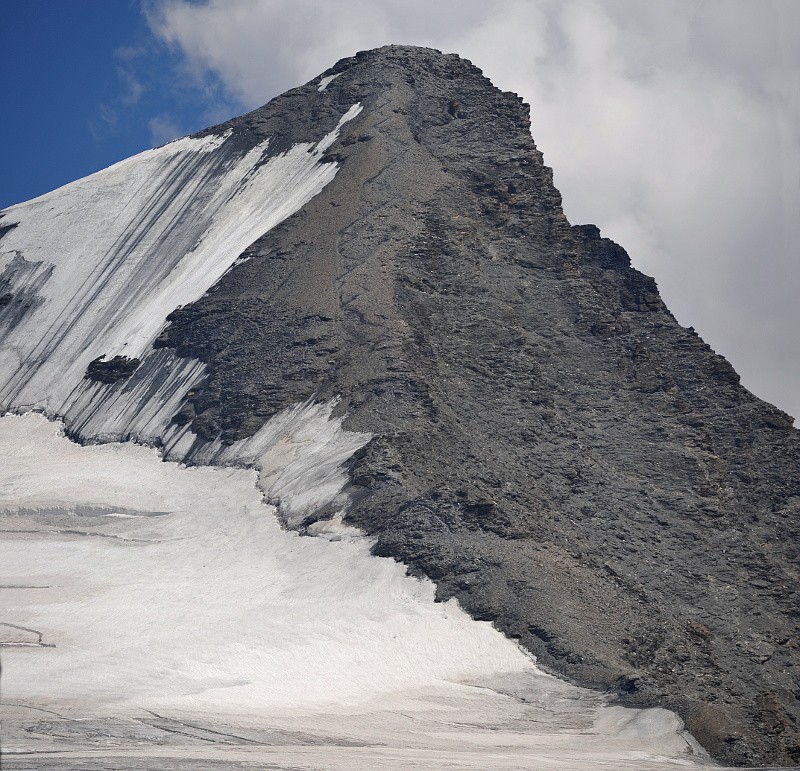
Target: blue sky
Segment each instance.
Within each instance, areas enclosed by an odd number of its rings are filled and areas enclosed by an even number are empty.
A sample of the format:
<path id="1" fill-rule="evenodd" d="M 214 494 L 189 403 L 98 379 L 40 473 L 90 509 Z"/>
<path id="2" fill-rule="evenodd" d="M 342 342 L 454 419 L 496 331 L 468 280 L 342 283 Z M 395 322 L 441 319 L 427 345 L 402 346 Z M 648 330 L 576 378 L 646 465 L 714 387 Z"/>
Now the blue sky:
<path id="1" fill-rule="evenodd" d="M 532 106 L 533 136 L 562 193 L 565 212 L 572 223 L 592 222 L 629 251 L 634 266 L 656 278 L 664 300 L 682 324 L 694 327 L 715 350 L 728 358 L 753 392 L 800 418 L 800 104 L 800 0 L 308 0 L 2 0 L 3 45 L 0 51 L 4 80 L 0 188 L 0 208 L 23 201 L 145 149 L 245 112 L 312 78 L 344 56 L 389 43 L 427 45 L 466 56 L 482 68 L 497 86 L 521 94 Z"/>
<path id="2" fill-rule="evenodd" d="M 230 117 L 233 113 L 209 116 L 205 105 L 208 94 L 181 78 L 178 56 L 152 34 L 139 0 L 6 0 L 2 6 L 3 42 L 0 52 L 4 84 L 3 119 L 0 123 L 2 170 L 0 177 L 0 208 L 27 200 L 178 135 L 203 128 L 215 118 Z"/>

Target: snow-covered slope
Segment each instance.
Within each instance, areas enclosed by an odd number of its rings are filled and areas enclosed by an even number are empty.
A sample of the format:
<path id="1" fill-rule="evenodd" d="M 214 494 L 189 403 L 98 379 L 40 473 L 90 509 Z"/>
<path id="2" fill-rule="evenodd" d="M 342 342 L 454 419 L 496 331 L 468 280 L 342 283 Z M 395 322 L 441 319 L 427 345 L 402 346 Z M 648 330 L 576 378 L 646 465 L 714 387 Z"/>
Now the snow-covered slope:
<path id="1" fill-rule="evenodd" d="M 59 435 L 59 426 L 36 415 L 0 419 L 0 450 L 4 457 L 4 510 L 14 490 L 14 510 L 5 512 L 0 584 L 23 583 L 49 588 L 11 592 L 5 608 L 5 634 L 24 626 L 42 631 L 42 643 L 55 648 L 5 656 L 4 695 L 8 698 L 31 697 L 57 708 L 60 703 L 129 704 L 156 709 L 188 699 L 218 709 L 268 711 L 360 703 L 382 693 L 502 672 L 530 672 L 530 658 L 487 623 L 472 622 L 454 603 L 433 604 L 433 586 L 404 576 L 402 567 L 390 559 L 371 559 L 364 539 L 341 542 L 334 548 L 324 539 L 304 538 L 280 528 L 272 508 L 261 502 L 251 470 L 190 467 L 161 462 L 155 451 L 125 443 L 80 447 Z"/>
<path id="2" fill-rule="evenodd" d="M 171 311 L 202 296 L 256 239 L 301 208 L 336 175 L 337 164 L 321 162 L 323 152 L 336 140 L 340 127 L 360 113 L 358 103 L 343 115 L 338 127 L 315 144 L 297 144 L 286 152 L 270 155 L 269 140 L 244 151 L 229 133 L 182 139 L 134 157 L 39 198 L 4 211 L 3 226 L 14 225 L 0 240 L 0 292 L 10 300 L 0 307 L 0 410 L 36 409 L 65 419 L 73 432 L 86 439 L 110 439 L 132 436 L 149 440 L 160 438 L 187 391 L 203 377 L 203 365 L 150 349 Z M 117 355 L 142 361 L 134 375 L 123 383 L 105 384 L 84 379 L 90 362 L 103 356 L 108 361 Z"/>
<path id="3" fill-rule="evenodd" d="M 393 560 L 370 557 L 366 540 L 352 537 L 337 543 L 284 531 L 254 489 L 254 471 L 164 463 L 155 451 L 128 443 L 80 447 L 64 437 L 58 425 L 33 414 L 0 418 L 0 457 L 4 458 L 0 499 L 0 596 L 3 602 L 0 644 L 3 648 L 4 767 L 18 768 L 92 768 L 91 757 L 115 758 L 116 768 L 170 767 L 176 754 L 197 762 L 277 762 L 298 768 L 566 768 L 667 769 L 700 765 L 673 714 L 663 710 L 635 711 L 607 705 L 604 699 L 538 672 L 528 655 L 485 622 L 472 621 L 454 602 L 434 603 L 434 585 L 408 577 Z"/>

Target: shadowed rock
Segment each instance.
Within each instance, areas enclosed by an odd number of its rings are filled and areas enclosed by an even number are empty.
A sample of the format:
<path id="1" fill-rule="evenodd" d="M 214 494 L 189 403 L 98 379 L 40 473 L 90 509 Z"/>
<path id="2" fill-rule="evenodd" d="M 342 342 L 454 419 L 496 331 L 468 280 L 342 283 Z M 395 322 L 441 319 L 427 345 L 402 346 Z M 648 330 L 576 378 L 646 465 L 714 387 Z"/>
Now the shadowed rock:
<path id="1" fill-rule="evenodd" d="M 137 368 L 141 362 L 136 358 L 130 358 L 126 356 L 118 355 L 107 361 L 103 361 L 105 357 L 101 356 L 91 361 L 87 368 L 86 377 L 91 380 L 106 384 L 110 384 L 126 378 L 130 377 Z"/>

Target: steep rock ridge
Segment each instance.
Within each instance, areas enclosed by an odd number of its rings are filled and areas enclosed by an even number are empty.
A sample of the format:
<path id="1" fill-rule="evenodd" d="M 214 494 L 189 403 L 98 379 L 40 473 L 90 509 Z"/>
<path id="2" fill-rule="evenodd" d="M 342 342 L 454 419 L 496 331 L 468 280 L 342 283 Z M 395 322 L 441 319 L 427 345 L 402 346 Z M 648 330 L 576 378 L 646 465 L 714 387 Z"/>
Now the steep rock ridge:
<path id="1" fill-rule="evenodd" d="M 530 136 L 527 109 L 516 96 L 496 90 L 470 62 L 431 50 L 392 46 L 346 58 L 319 78 L 210 133 L 231 129 L 239 136 L 270 137 L 287 148 L 358 101 L 363 106 L 331 156 L 343 169 L 313 200 L 254 244 L 206 296 L 176 311 L 155 345 L 206 364 L 207 378 L 173 418 L 203 440 L 230 443 L 252 436 L 278 410 L 303 399 L 340 396 L 346 428 L 375 435 L 351 463 L 347 521 L 376 538 L 375 553 L 394 556 L 437 582 L 439 598 L 456 597 L 475 618 L 488 619 L 536 654 L 541 664 L 576 681 L 617 690 L 625 703 L 670 706 L 714 756 L 727 762 L 792 764 L 800 761 L 798 690 L 798 538 L 800 443 L 790 417 L 741 388 L 734 370 L 690 329 L 681 328 L 663 305 L 653 280 L 632 269 L 625 251 L 590 226 L 569 226 L 551 176 Z M 307 529 L 334 512 L 322 509 L 299 525 Z"/>

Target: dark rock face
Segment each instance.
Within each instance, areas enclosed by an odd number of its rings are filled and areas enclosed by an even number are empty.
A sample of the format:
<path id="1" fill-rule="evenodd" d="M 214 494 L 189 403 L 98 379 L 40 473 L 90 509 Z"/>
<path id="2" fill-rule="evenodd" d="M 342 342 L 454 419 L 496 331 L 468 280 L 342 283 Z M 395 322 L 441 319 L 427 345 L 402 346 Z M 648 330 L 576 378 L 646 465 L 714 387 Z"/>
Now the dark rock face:
<path id="1" fill-rule="evenodd" d="M 0 334 L 0 340 L 4 339 L 30 309 L 39 305 L 42 301 L 40 291 L 52 273 L 52 266 L 26 260 L 17 252 L 0 273 Z M 0 229 L 0 239 L 4 233 L 17 226 L 16 223 Z M 11 291 L 16 285 L 22 288 Z"/>
<path id="2" fill-rule="evenodd" d="M 126 356 L 117 355 L 105 362 L 102 356 L 91 361 L 87 367 L 86 378 L 101 383 L 110 384 L 126 378 L 130 377 L 137 368 L 141 362 L 136 358 L 130 358 Z"/>
<path id="3" fill-rule="evenodd" d="M 491 621 L 534 653 L 543 666 L 579 682 L 618 691 L 623 703 L 673 708 L 716 759 L 735 764 L 800 763 L 800 653 L 798 569 L 800 498 L 800 435 L 787 415 L 742 389 L 733 369 L 691 330 L 680 327 L 661 301 L 654 281 L 632 268 L 626 252 L 590 225 L 571 226 L 530 134 L 527 105 L 493 87 L 470 62 L 430 50 L 392 46 L 343 60 L 325 74 L 340 75 L 319 93 L 316 80 L 225 126 L 243 137 L 275 135 L 275 151 L 329 130 L 355 101 L 365 106 L 332 149 L 342 168 L 331 183 L 301 211 L 251 246 L 242 262 L 201 300 L 175 312 L 159 344 L 208 362 L 211 376 L 176 420 L 191 424 L 200 437 L 234 439 L 250 435 L 281 407 L 303 399 L 341 395 L 348 427 L 376 436 L 352 461 L 350 522 L 377 539 L 375 553 L 396 558 L 436 582 L 441 600 L 454 596 L 474 617 Z"/>

